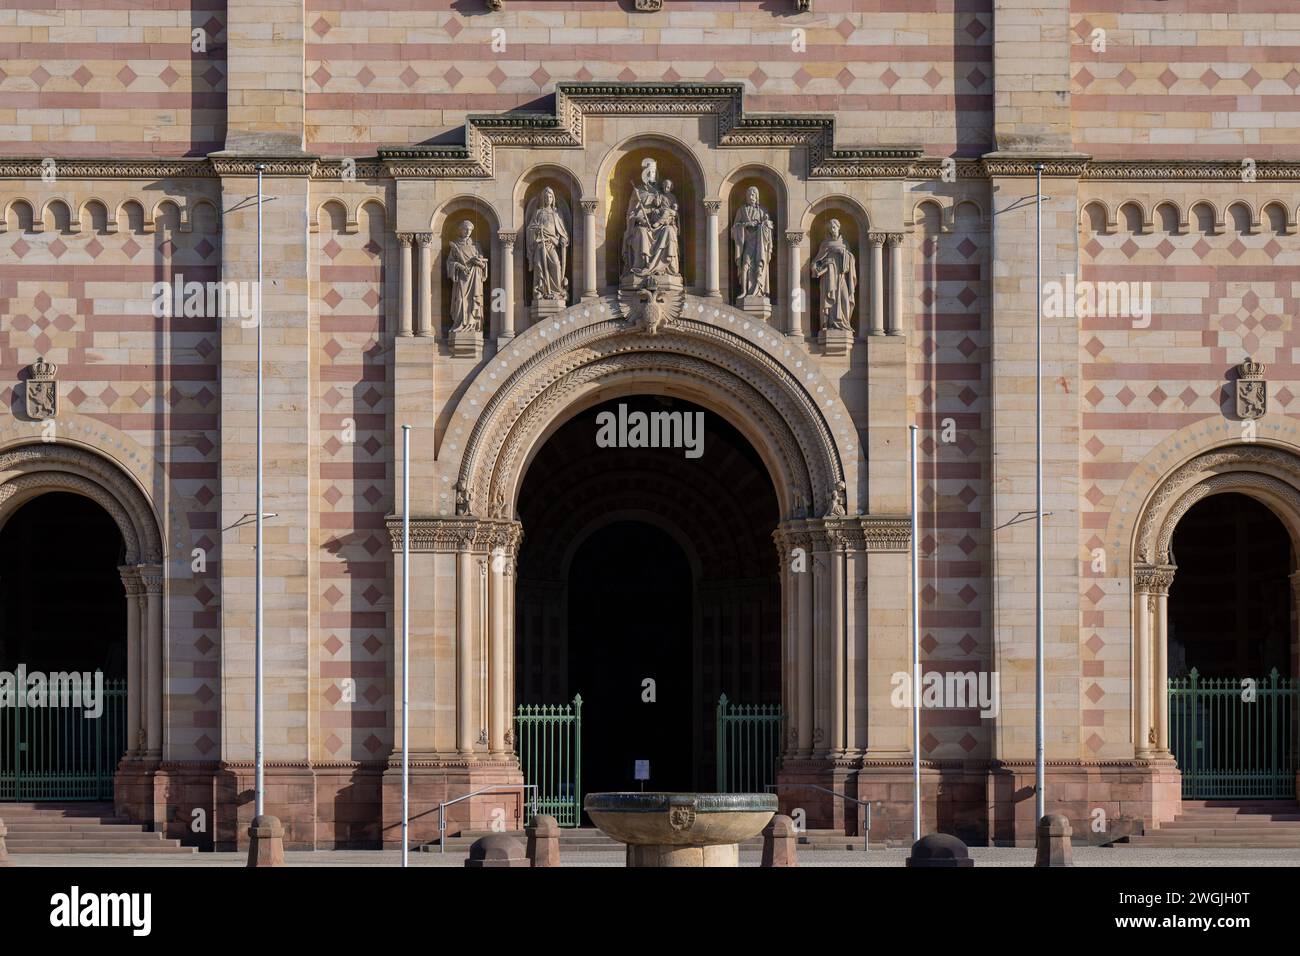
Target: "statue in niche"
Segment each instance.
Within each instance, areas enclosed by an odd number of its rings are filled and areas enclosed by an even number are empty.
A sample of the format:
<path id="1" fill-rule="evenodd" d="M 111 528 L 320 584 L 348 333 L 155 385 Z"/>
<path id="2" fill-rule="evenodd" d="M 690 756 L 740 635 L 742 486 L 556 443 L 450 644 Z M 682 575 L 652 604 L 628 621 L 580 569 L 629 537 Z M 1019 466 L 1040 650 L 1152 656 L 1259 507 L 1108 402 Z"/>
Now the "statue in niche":
<path id="1" fill-rule="evenodd" d="M 851 322 L 856 300 L 856 258 L 842 237 L 841 224 L 837 218 L 829 221 L 828 235 L 821 244 L 817 255 L 810 264 L 810 270 L 813 277 L 820 278 L 820 303 L 822 328 L 830 330 L 851 331 Z"/>
<path id="2" fill-rule="evenodd" d="M 740 283 L 739 295 L 742 300 L 749 298 L 766 298 L 769 294 L 769 265 L 773 250 L 774 223 L 770 215 L 759 203 L 759 190 L 752 186 L 747 189 L 745 203 L 737 212 L 731 231 L 734 247 L 734 256 Z"/>
<path id="3" fill-rule="evenodd" d="M 452 283 L 450 314 L 453 332 L 480 331 L 482 327 L 484 312 L 484 291 L 488 276 L 488 261 L 483 255 L 477 243 L 472 239 L 473 223 L 465 219 L 459 226 L 459 238 L 452 241 L 448 249 L 446 271 Z"/>
<path id="4" fill-rule="evenodd" d="M 528 265 L 533 275 L 532 293 L 534 300 L 557 300 L 564 304 L 568 298 L 567 255 L 570 237 L 563 214 L 558 206 L 554 189 L 548 186 L 543 191 L 540 202 L 529 217 L 526 233 L 526 253 Z"/>
<path id="5" fill-rule="evenodd" d="M 622 251 L 623 279 L 631 278 L 634 287 L 648 275 L 680 277 L 679 216 L 678 202 L 672 191 L 672 180 L 665 180 L 661 187 L 657 182 L 657 164 L 652 157 L 642 161 L 641 183 L 634 186 L 628 205 Z"/>

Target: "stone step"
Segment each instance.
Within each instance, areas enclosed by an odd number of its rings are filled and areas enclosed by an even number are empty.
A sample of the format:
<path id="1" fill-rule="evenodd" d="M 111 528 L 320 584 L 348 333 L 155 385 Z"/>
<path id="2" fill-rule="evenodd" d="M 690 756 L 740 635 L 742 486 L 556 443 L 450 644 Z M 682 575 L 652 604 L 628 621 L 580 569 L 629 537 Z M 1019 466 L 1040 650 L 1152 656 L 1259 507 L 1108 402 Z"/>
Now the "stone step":
<path id="1" fill-rule="evenodd" d="M 94 844 L 90 843 L 72 847 L 40 843 L 15 846 L 7 840 L 7 847 L 11 855 L 40 855 L 73 853 L 80 854 L 192 854 L 197 853 L 197 848 L 162 844 L 134 845 L 115 843 Z"/>
<path id="2" fill-rule="evenodd" d="M 0 804 L 0 818 L 7 828 L 6 847 L 12 853 L 112 853 L 137 852 L 194 853 L 196 848 L 182 846 L 179 840 L 166 838 L 162 833 L 148 830 L 145 825 L 115 817 L 113 805 L 106 803 L 69 803 L 56 804 L 38 803 Z"/>

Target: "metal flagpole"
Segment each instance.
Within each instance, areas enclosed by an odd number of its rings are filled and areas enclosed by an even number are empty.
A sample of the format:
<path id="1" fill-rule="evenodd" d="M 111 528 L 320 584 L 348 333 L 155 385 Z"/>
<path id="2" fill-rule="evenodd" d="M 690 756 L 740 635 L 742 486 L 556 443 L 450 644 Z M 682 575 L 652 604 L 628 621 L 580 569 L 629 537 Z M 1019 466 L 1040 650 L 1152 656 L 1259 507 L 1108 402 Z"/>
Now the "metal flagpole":
<path id="1" fill-rule="evenodd" d="M 256 429 L 255 531 L 255 816 L 263 816 L 265 809 L 264 753 L 263 638 L 263 523 L 264 517 L 263 494 L 263 323 L 262 297 L 263 285 L 263 184 L 264 164 L 257 164 L 258 189 L 257 212 L 257 312 Z"/>
<path id="2" fill-rule="evenodd" d="M 1035 288 L 1036 310 L 1035 339 L 1035 414 L 1036 418 L 1035 461 L 1036 595 L 1035 639 L 1036 643 L 1036 742 L 1035 765 L 1036 821 L 1041 820 L 1045 814 L 1045 707 L 1044 684 L 1044 593 L 1043 526 L 1042 362 L 1042 173 L 1045 166 L 1039 162 L 1036 166 L 1036 283 Z"/>
<path id="3" fill-rule="evenodd" d="M 917 491 L 917 425 L 909 425 L 909 433 L 911 544 L 911 638 L 913 681 L 912 685 L 913 799 L 913 843 L 921 839 L 920 738 L 921 676 L 919 646 L 919 561 Z"/>
<path id="4" fill-rule="evenodd" d="M 409 833 L 409 607 L 410 571 L 409 560 L 410 472 L 410 425 L 403 425 L 403 469 L 402 574 L 402 735 L 402 867 L 408 867 Z"/>

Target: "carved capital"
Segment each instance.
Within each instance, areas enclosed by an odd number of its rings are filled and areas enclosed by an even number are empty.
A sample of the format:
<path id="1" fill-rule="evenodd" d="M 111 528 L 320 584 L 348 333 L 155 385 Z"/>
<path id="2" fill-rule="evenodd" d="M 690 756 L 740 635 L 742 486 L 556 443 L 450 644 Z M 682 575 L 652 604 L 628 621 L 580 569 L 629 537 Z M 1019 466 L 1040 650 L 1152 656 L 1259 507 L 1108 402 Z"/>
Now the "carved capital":
<path id="1" fill-rule="evenodd" d="M 720 211 L 722 205 L 721 200 L 705 200 L 703 204 L 707 213 L 711 216 L 716 216 Z"/>
<path id="2" fill-rule="evenodd" d="M 584 213 L 584 214 L 594 216 L 598 209 L 599 203 L 597 199 L 580 199 L 580 205 Z"/>
<path id="3" fill-rule="evenodd" d="M 142 565 L 138 567 L 139 576 L 144 592 L 151 594 L 159 594 L 163 592 L 165 578 L 162 566 L 158 565 Z"/>
<path id="4" fill-rule="evenodd" d="M 470 516 L 451 517 L 412 517 L 410 521 L 410 553 L 446 553 L 460 551 L 472 551 L 476 553 L 500 552 L 510 561 L 514 561 L 523 532 L 520 522 L 503 519 L 481 519 Z M 393 553 L 400 554 L 402 549 L 402 517 L 394 515 L 386 518 Z"/>
<path id="5" fill-rule="evenodd" d="M 145 593 L 145 587 L 140 575 L 139 567 L 132 565 L 125 565 L 118 568 L 120 576 L 124 586 L 125 592 L 128 597 Z"/>
<path id="6" fill-rule="evenodd" d="M 1133 587 L 1136 592 L 1152 595 L 1167 595 L 1172 584 L 1177 567 L 1173 565 L 1148 565 L 1140 564 L 1133 567 Z"/>
<path id="7" fill-rule="evenodd" d="M 868 234 L 868 241 L 871 246 L 883 246 L 888 238 L 889 234 L 882 232 L 872 232 Z"/>
<path id="8" fill-rule="evenodd" d="M 787 245 L 792 246 L 800 245 L 804 242 L 806 235 L 804 232 L 796 231 L 787 231 L 784 235 Z"/>
<path id="9" fill-rule="evenodd" d="M 892 232 L 886 234 L 886 240 L 888 245 L 891 249 L 895 249 L 902 245 L 905 238 L 905 234 L 900 232 Z"/>
<path id="10" fill-rule="evenodd" d="M 429 247 L 433 240 L 433 233 L 416 233 L 415 237 L 419 245 L 423 249 Z"/>
<path id="11" fill-rule="evenodd" d="M 415 235 L 411 233 L 396 233 L 396 237 L 399 243 L 403 247 L 410 247 L 414 241 Z"/>
<path id="12" fill-rule="evenodd" d="M 517 231 L 499 231 L 497 234 L 499 240 L 509 249 L 512 249 L 517 239 Z"/>

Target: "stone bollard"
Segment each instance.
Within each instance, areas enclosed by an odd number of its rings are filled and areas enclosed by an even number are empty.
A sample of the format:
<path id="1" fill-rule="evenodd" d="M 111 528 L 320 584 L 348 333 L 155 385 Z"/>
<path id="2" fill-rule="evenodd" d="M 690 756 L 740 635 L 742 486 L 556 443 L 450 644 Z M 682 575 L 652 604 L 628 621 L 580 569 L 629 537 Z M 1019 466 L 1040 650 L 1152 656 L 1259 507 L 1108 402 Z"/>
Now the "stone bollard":
<path id="1" fill-rule="evenodd" d="M 906 866 L 919 868 L 974 867 L 974 861 L 969 857 L 966 845 L 958 838 L 949 834 L 933 833 L 921 838 L 913 844 L 911 854 L 906 861 Z"/>
<path id="2" fill-rule="evenodd" d="M 560 829 L 556 817 L 549 815 L 540 815 L 535 817 L 525 831 L 527 835 L 527 857 L 531 862 L 531 867 L 560 867 Z"/>
<path id="3" fill-rule="evenodd" d="M 247 867 L 281 867 L 285 865 L 283 840 L 284 830 L 278 818 L 272 815 L 264 814 L 255 818 L 248 831 L 250 839 Z"/>
<path id="4" fill-rule="evenodd" d="M 776 814 L 762 832 L 763 844 L 761 867 L 797 867 L 797 834 L 792 820 L 788 815 Z"/>
<path id="5" fill-rule="evenodd" d="M 1035 867 L 1072 867 L 1071 827 L 1067 817 L 1061 814 L 1047 814 L 1037 823 L 1037 849 Z"/>
<path id="6" fill-rule="evenodd" d="M 530 867 L 530 862 L 526 855 L 523 842 L 516 837 L 498 833 L 494 833 L 480 838 L 472 845 L 464 866 L 470 868 L 508 867 Z"/>
<path id="7" fill-rule="evenodd" d="M 1 818 L 0 821 L 0 867 L 7 867 L 13 865 L 9 859 L 5 840 L 7 833 L 7 828 Z"/>

